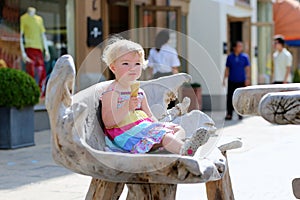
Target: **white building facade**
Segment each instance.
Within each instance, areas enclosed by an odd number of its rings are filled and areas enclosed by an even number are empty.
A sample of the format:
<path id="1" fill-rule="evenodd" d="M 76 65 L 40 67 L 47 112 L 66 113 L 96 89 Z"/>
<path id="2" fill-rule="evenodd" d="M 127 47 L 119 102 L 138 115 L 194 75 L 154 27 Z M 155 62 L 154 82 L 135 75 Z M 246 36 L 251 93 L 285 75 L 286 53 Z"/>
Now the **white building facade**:
<path id="1" fill-rule="evenodd" d="M 203 110 L 226 110 L 226 97 L 227 89 L 222 84 L 227 56 L 230 52 L 230 47 L 233 42 L 239 40 L 243 41 L 244 45 L 244 50 L 250 57 L 252 76 L 252 84 L 256 84 L 257 76 L 256 56 L 257 48 L 257 29 L 255 25 L 257 18 L 257 0 L 192 0 L 190 3 L 190 10 L 188 18 L 188 34 L 190 38 L 188 45 L 188 57 L 189 63 L 187 72 L 193 76 L 193 82 L 199 82 L 202 86 Z"/>

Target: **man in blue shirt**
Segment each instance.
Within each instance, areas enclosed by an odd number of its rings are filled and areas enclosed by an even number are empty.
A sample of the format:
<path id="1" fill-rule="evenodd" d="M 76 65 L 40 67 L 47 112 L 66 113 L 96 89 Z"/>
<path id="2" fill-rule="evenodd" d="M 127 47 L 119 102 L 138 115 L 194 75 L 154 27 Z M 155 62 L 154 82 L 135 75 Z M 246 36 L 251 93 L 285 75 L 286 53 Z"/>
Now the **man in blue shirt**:
<path id="1" fill-rule="evenodd" d="M 226 84 L 226 79 L 228 79 L 227 104 L 227 114 L 225 118 L 225 120 L 231 120 L 232 118 L 232 114 L 234 109 L 232 103 L 232 97 L 234 92 L 237 88 L 246 86 L 250 85 L 250 63 L 249 58 L 247 54 L 243 53 L 243 43 L 240 41 L 238 41 L 233 44 L 233 52 L 227 57 L 226 66 L 223 83 L 224 87 Z M 242 119 L 242 116 L 239 116 L 239 119 Z"/>

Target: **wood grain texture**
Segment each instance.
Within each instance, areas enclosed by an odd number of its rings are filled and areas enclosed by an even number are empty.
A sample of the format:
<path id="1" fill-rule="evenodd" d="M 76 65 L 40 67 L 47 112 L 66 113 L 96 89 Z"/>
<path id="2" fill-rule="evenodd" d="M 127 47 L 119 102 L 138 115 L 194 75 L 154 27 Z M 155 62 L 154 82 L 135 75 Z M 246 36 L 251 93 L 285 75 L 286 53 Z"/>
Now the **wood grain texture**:
<path id="1" fill-rule="evenodd" d="M 147 200 L 175 200 L 176 196 L 176 192 L 177 186 L 176 184 L 127 184 L 128 190 L 127 200 L 142 200 L 140 199 Z"/>
<path id="2" fill-rule="evenodd" d="M 299 91 L 285 92 L 269 93 L 264 96 L 261 101 L 258 109 L 260 113 L 261 116 L 266 120 L 272 123 L 277 124 L 300 124 L 300 89 Z"/>
<path id="3" fill-rule="evenodd" d="M 300 89 L 300 83 L 296 83 L 292 84 L 280 84 L 260 85 L 250 86 L 236 89 L 233 95 L 233 104 L 235 111 L 236 111 L 241 115 L 260 115 L 259 110 L 258 111 L 259 104 L 264 95 L 265 95 L 272 92 L 278 92 L 295 91 L 299 91 Z"/>
<path id="4" fill-rule="evenodd" d="M 227 169 L 225 173 L 223 178 L 219 180 L 215 181 L 207 182 L 206 184 L 206 188 L 207 196 L 208 200 L 234 200 L 234 196 L 232 188 L 231 180 L 228 167 L 228 162 L 226 165 Z M 227 158 L 226 152 L 223 152 L 224 156 Z"/>
<path id="5" fill-rule="evenodd" d="M 112 81 L 101 82 L 74 94 L 75 68 L 72 56 L 66 55 L 58 59 L 49 79 L 47 86 L 46 99 L 46 106 L 49 116 L 52 135 L 52 154 L 55 162 L 74 172 L 93 177 L 86 199 L 108 199 L 117 197 L 125 183 L 132 184 L 129 188 L 135 188 L 140 191 L 146 188 L 147 190 L 158 191 L 154 193 L 172 199 L 176 192 L 176 184 L 181 183 L 203 183 L 218 180 L 222 178 L 226 170 L 226 160 L 219 150 L 216 146 L 212 146 L 215 152 L 204 157 L 191 157 L 172 154 L 131 154 L 105 151 L 106 146 L 103 131 L 100 126 L 98 117 L 99 113 L 99 100 L 102 94 Z M 178 74 L 161 78 L 147 82 L 141 82 L 141 86 L 145 91 L 148 97 L 151 108 L 155 105 L 161 105 L 165 108 L 171 98 L 177 95 L 178 88 L 185 82 L 190 80 L 190 76 L 186 74 Z M 190 113 L 184 113 L 185 107 L 178 107 L 181 112 L 172 112 L 179 114 L 173 118 L 185 128 L 189 135 L 198 128 L 203 127 L 214 134 L 215 129 L 213 120 L 203 112 L 199 111 L 193 111 Z M 159 193 L 159 185 L 164 185 L 165 192 Z M 167 110 L 162 108 L 162 114 L 166 114 Z M 193 126 L 187 125 L 193 122 Z M 147 184 L 145 185 L 137 185 L 135 184 Z"/>
<path id="6" fill-rule="evenodd" d="M 91 181 L 89 189 L 87 194 L 85 200 L 118 200 L 121 195 L 125 184 L 123 183 L 118 183 L 105 181 L 93 178 Z"/>

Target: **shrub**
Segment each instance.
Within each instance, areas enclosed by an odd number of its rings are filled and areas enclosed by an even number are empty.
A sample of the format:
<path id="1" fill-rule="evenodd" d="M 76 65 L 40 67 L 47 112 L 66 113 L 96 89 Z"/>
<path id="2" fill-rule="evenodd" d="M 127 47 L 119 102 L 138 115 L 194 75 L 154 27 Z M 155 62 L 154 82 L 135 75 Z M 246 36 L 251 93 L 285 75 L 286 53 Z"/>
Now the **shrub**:
<path id="1" fill-rule="evenodd" d="M 300 69 L 296 69 L 294 73 L 293 82 L 296 83 L 300 83 Z"/>
<path id="2" fill-rule="evenodd" d="M 38 103 L 40 95 L 40 90 L 34 79 L 29 75 L 23 71 L 9 68 L 0 68 L 0 107 L 15 107 L 19 109 L 28 106 L 32 106 Z"/>

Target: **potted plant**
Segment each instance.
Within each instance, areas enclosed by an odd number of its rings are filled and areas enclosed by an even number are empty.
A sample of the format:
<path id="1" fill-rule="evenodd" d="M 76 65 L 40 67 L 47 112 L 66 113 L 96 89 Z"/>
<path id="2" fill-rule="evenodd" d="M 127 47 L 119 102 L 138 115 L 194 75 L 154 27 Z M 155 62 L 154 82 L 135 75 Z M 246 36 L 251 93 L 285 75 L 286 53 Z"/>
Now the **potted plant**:
<path id="1" fill-rule="evenodd" d="M 0 68 L 0 136 L 0 149 L 11 149 L 28 146 L 34 145 L 34 113 L 33 106 L 39 102 L 40 92 L 39 88 L 33 78 L 23 71 L 10 68 Z"/>
<path id="2" fill-rule="evenodd" d="M 181 90 L 181 98 L 188 97 L 191 99 L 190 107 L 189 107 L 188 111 L 195 110 L 195 109 L 200 110 L 202 109 L 202 93 L 201 84 L 199 83 L 184 83 Z"/>
<path id="3" fill-rule="evenodd" d="M 293 82 L 296 83 L 300 83 L 300 69 L 296 69 L 294 72 Z"/>

